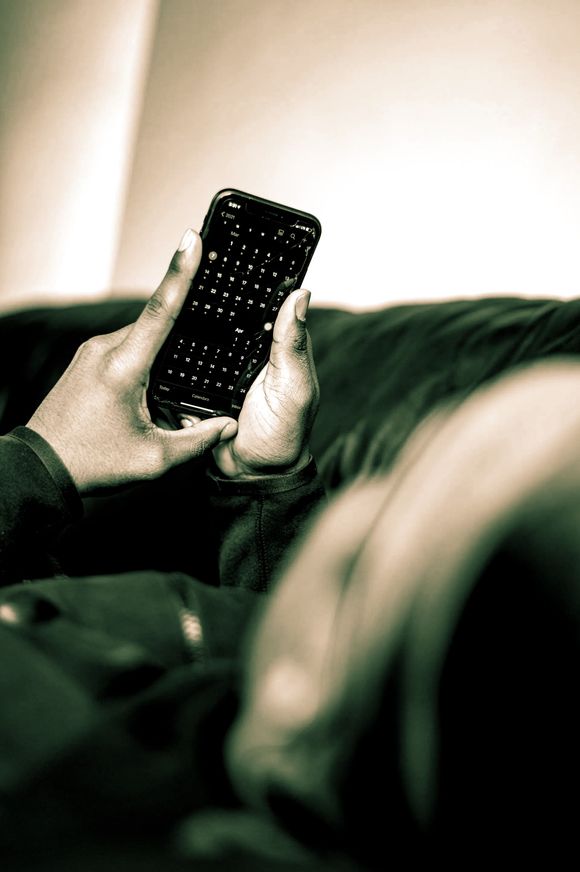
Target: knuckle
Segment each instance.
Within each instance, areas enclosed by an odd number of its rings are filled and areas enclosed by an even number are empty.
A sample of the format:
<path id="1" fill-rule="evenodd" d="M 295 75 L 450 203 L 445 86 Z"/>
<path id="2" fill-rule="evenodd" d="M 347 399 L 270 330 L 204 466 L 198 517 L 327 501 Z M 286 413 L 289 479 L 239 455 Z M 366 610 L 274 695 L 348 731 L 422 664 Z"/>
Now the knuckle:
<path id="1" fill-rule="evenodd" d="M 168 319 L 174 321 L 175 317 L 164 297 L 157 291 L 148 301 L 145 307 L 146 313 L 156 319 Z"/>
<path id="2" fill-rule="evenodd" d="M 157 292 L 150 297 L 145 306 L 145 310 L 147 314 L 154 316 L 158 316 L 163 313 L 164 307 L 163 300 Z"/>
<path id="3" fill-rule="evenodd" d="M 92 353 L 97 349 L 99 342 L 99 337 L 95 336 L 86 340 L 80 345 L 79 349 L 79 353 L 84 356 L 86 356 Z"/>
<path id="4" fill-rule="evenodd" d="M 310 404 L 316 411 L 320 403 L 320 387 L 317 379 L 315 379 L 310 388 Z"/>
<path id="5" fill-rule="evenodd" d="M 96 335 L 84 341 L 79 347 L 77 354 L 82 358 L 95 358 L 101 356 L 108 348 L 107 335 Z"/>
<path id="6" fill-rule="evenodd" d="M 102 372 L 103 380 L 116 385 L 124 380 L 126 372 L 126 364 L 116 348 L 108 351 L 104 356 L 102 360 Z"/>
<path id="7" fill-rule="evenodd" d="M 197 457 L 203 455 L 209 448 L 211 443 L 206 436 L 200 436 L 192 446 L 192 455 Z"/>
<path id="8" fill-rule="evenodd" d="M 292 340 L 292 349 L 296 355 L 302 356 L 306 354 L 308 349 L 308 337 L 306 331 L 300 331 L 296 334 L 295 334 Z"/>
<path id="9" fill-rule="evenodd" d="M 148 464 L 151 471 L 151 477 L 155 477 L 171 467 L 188 459 L 198 458 L 206 452 L 215 442 L 205 434 L 196 434 L 195 438 L 190 441 L 184 442 L 167 438 L 155 441 L 150 450 L 148 458 Z"/>
<path id="10" fill-rule="evenodd" d="M 320 390 L 317 379 L 308 378 L 294 392 L 292 396 L 295 414 L 302 419 L 309 420 L 316 415 L 320 401 Z"/>

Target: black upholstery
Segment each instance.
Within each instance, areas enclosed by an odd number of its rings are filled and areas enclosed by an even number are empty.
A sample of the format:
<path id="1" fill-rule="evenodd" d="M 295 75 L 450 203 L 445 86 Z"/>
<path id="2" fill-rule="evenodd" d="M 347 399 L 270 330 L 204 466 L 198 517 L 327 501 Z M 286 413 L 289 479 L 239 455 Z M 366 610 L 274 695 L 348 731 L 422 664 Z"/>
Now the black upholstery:
<path id="1" fill-rule="evenodd" d="M 470 833 L 472 847 L 479 844 L 491 796 L 498 814 L 497 785 L 486 780 L 511 766 L 511 784 L 534 782 L 561 788 L 557 775 L 569 762 L 565 755 L 577 734 L 577 719 L 572 718 L 577 656 L 577 508 L 575 499 L 564 514 L 569 527 L 567 538 L 560 537 L 560 510 L 555 537 L 544 514 L 507 543 L 503 553 L 485 568 L 486 585 L 467 605 L 451 649 L 461 654 L 450 658 L 442 686 L 443 759 L 447 775 L 438 824 L 448 844 L 456 844 L 456 829 Z M 387 469 L 418 423 L 440 403 L 465 396 L 487 380 L 521 364 L 553 356 L 576 356 L 580 350 L 580 302 L 489 297 L 481 300 L 390 307 L 364 314 L 315 307 L 308 316 L 321 387 L 321 405 L 311 445 L 329 489 L 336 489 L 361 473 Z M 109 496 L 87 500 L 85 517 L 63 538 L 64 569 L 73 576 L 137 569 L 178 569 L 213 582 L 215 578 L 206 520 L 203 465 L 195 462 L 173 470 L 158 481 Z M 72 357 L 79 343 L 92 335 L 113 330 L 135 319 L 143 304 L 135 300 L 19 312 L 0 318 L 0 433 L 25 422 Z M 376 744 L 390 741 L 390 722 L 387 716 L 372 723 L 345 793 L 353 843 L 347 851 L 370 863 L 379 855 L 381 869 L 397 838 L 410 858 L 414 835 L 405 830 L 406 808 L 359 800 L 378 771 L 379 787 L 396 781 L 399 758 L 377 771 Z M 111 868 L 122 852 L 123 869 L 191 868 L 172 854 L 147 854 L 134 839 L 128 856 L 113 843 L 100 845 L 91 869 Z M 342 856 L 333 865 L 258 860 L 235 868 L 268 869 L 352 868 Z M 514 720 L 510 743 L 504 740 L 502 715 L 513 702 L 513 688 L 522 662 L 521 711 Z M 521 602 L 529 603 L 522 657 L 512 658 L 512 629 L 522 624 Z M 492 666 L 495 683 L 488 687 L 490 631 L 501 598 L 505 637 L 495 631 Z M 61 849 L 72 853 L 67 867 L 60 856 L 54 868 L 85 868 L 85 846 L 72 842 Z M 543 645 L 536 646 L 539 612 L 543 616 L 542 636 L 562 642 L 547 660 Z M 536 736 L 542 735 L 552 752 L 544 756 L 546 772 L 537 769 Z M 475 805 L 462 802 L 476 776 L 486 789 Z M 560 585 L 552 584 L 552 554 L 558 548 Z M 511 820 L 512 796 L 507 792 L 498 807 Z M 471 744 L 478 729 L 488 740 L 483 751 Z M 36 822 L 44 819 L 45 808 L 26 807 Z M 464 682 L 459 719 L 455 687 Z M 513 581 L 510 598 L 506 599 L 504 581 Z M 218 868 L 211 859 L 194 868 Z M 550 565 L 550 573 L 537 573 L 543 563 Z M 528 720 L 537 727 L 526 739 Z M 390 816 L 391 831 L 385 831 L 385 816 Z M 543 680 L 538 699 L 538 674 Z M 487 686 L 489 697 L 478 692 Z"/>
<path id="2" fill-rule="evenodd" d="M 416 424 L 440 402 L 469 392 L 488 379 L 521 363 L 556 355 L 574 355 L 580 352 L 580 301 L 531 300 L 505 297 L 426 304 L 402 305 L 359 314 L 335 309 L 313 308 L 308 317 L 321 388 L 321 403 L 311 445 L 328 487 L 334 490 L 360 473 L 388 468 Z M 155 483 L 87 501 L 84 521 L 67 533 L 63 544 L 66 570 L 73 575 L 144 568 L 179 569 L 213 580 L 214 570 L 204 546 L 211 532 L 205 527 L 203 511 L 196 512 L 195 507 L 204 503 L 205 479 L 199 462 L 175 469 Z M 134 320 L 143 306 L 142 300 L 113 300 L 100 303 L 20 311 L 0 318 L 0 433 L 25 422 L 72 358 L 78 345 L 90 336 L 114 330 Z"/>

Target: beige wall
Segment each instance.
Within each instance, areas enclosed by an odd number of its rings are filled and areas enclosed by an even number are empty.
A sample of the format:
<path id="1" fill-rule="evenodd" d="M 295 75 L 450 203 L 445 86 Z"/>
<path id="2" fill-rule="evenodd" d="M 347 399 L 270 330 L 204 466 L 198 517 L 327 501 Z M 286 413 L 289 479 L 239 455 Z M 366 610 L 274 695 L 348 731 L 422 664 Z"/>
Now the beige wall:
<path id="1" fill-rule="evenodd" d="M 74 299 L 80 293 L 145 291 L 157 282 L 185 225 L 199 226 L 211 195 L 223 185 L 233 185 L 316 212 L 323 224 L 323 238 L 307 279 L 317 301 L 365 307 L 398 300 L 493 293 L 575 296 L 580 288 L 580 2 L 576 0 L 283 0 L 159 0 L 160 17 L 156 25 L 157 0 L 0 0 L 0 309 L 44 299 Z"/>
<path id="2" fill-rule="evenodd" d="M 102 295 L 110 287 L 151 39 L 155 24 L 156 0 L 0 0 L 0 309 L 50 300 L 65 300 Z"/>
<path id="3" fill-rule="evenodd" d="M 186 224 L 199 225 L 211 196 L 220 186 L 233 185 L 316 212 L 323 224 L 323 238 L 307 279 L 317 300 L 360 306 L 400 299 L 486 293 L 577 294 L 580 288 L 580 2 L 575 0 L 257 0 L 163 0 L 115 277 L 117 288 L 152 287 Z"/>

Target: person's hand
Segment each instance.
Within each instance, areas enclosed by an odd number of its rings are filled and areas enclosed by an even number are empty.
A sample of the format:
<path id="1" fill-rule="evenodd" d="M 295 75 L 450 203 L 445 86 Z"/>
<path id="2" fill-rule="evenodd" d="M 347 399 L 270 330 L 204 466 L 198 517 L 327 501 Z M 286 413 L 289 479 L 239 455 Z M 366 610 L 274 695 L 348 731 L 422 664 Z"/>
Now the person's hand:
<path id="1" fill-rule="evenodd" d="M 135 480 L 155 478 L 172 466 L 197 456 L 236 433 L 238 424 L 229 417 L 211 418 L 181 430 L 166 430 L 156 426 L 149 413 L 146 397 L 150 369 L 180 310 L 201 259 L 201 238 L 191 230 L 187 230 L 170 264 L 167 274 L 135 323 L 110 334 L 95 337 L 82 344 L 69 367 L 26 425 L 43 437 L 54 449 L 67 467 L 80 493 L 121 485 Z"/>
<path id="2" fill-rule="evenodd" d="M 273 329 L 273 340 L 269 361 L 259 374 L 247 394 L 239 417 L 237 434 L 232 438 L 217 445 L 214 449 L 214 459 L 221 472 L 227 477 L 248 478 L 265 475 L 287 473 L 305 465 L 310 457 L 308 443 L 310 432 L 318 406 L 319 390 L 310 342 L 305 321 L 310 295 L 308 291 L 302 289 L 292 292 L 281 307 Z"/>

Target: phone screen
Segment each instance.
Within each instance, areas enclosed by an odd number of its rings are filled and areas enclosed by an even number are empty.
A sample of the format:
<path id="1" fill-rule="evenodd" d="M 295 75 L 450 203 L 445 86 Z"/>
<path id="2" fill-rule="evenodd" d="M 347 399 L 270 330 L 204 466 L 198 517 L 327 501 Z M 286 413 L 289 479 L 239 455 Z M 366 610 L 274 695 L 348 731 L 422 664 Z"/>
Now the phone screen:
<path id="1" fill-rule="evenodd" d="M 234 190 L 216 193 L 202 227 L 203 251 L 201 263 L 181 312 L 154 366 L 150 393 L 156 405 L 204 416 L 222 414 L 238 417 L 248 389 L 267 359 L 271 345 L 273 324 L 280 307 L 293 288 L 300 286 L 320 235 L 320 224 L 314 216 Z"/>

